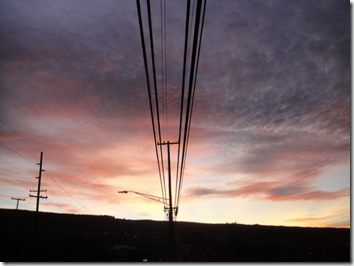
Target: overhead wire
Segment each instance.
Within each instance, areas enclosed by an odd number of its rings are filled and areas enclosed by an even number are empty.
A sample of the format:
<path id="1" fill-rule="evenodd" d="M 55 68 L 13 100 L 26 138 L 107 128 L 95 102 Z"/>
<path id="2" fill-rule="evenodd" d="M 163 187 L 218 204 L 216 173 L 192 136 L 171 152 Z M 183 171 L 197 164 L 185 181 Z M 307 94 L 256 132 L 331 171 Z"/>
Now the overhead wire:
<path id="1" fill-rule="evenodd" d="M 0 141 L 0 147 L 1 145 L 4 149 L 5 148 L 10 151 L 24 159 L 32 164 L 37 164 L 25 156 L 11 148 L 6 144 L 2 141 Z"/>
<path id="2" fill-rule="evenodd" d="M 164 8 L 163 7 L 164 12 L 163 16 L 164 32 L 164 36 L 163 34 L 164 40 L 164 64 L 164 81 L 165 95 L 164 99 L 165 103 L 165 122 L 166 132 L 165 132 L 167 139 L 169 139 L 168 122 L 168 100 L 167 102 L 168 97 L 167 92 L 168 92 L 167 83 L 167 41 L 167 30 L 166 11 L 166 0 L 163 0 Z"/>
<path id="3" fill-rule="evenodd" d="M 16 130 L 8 125 L 9 124 L 2 119 L 0 119 L 0 123 L 5 127 L 6 127 L 16 134 L 17 136 L 21 136 L 21 134 Z M 39 152 L 41 151 L 36 147 L 34 146 L 32 142 L 28 141 L 26 138 L 22 138 L 21 141 L 25 141 L 26 143 L 30 145 Z"/>
<path id="4" fill-rule="evenodd" d="M 165 0 L 160 0 L 160 19 L 161 23 L 160 30 L 161 54 L 161 83 L 162 95 L 162 99 L 163 127 L 162 133 L 168 140 L 167 125 L 167 102 L 166 81 L 166 13 L 165 15 L 166 10 L 165 8 L 166 4 Z"/>
<path id="5" fill-rule="evenodd" d="M 80 206 L 81 210 L 86 210 L 86 207 L 82 204 L 76 199 L 68 192 L 64 188 L 56 179 L 56 178 L 53 177 L 49 175 L 46 175 L 46 177 L 48 177 L 58 185 L 60 189 L 61 189 L 72 199 Z"/>
<path id="6" fill-rule="evenodd" d="M 187 153 L 187 149 L 189 141 L 189 137 L 191 126 L 191 121 L 192 117 L 193 109 L 195 94 L 196 82 L 198 73 L 199 61 L 201 46 L 203 31 L 204 27 L 204 23 L 206 8 L 206 4 L 207 0 L 205 0 L 204 3 L 203 9 L 201 26 L 198 44 L 197 53 L 196 64 L 196 68 L 193 83 L 193 91 L 192 95 L 191 106 L 189 122 L 186 140 L 187 140 L 185 156 L 186 158 Z M 186 159 L 184 159 L 184 163 L 181 175 L 180 182 L 181 180 L 180 187 L 181 187 L 183 183 L 183 178 L 185 166 Z M 180 195 L 178 195 L 178 201 L 177 206 L 179 205 L 180 199 Z M 180 194 L 180 190 L 179 188 L 179 192 Z"/>
<path id="7" fill-rule="evenodd" d="M 154 41 L 153 34 L 152 26 L 151 9 L 150 0 L 147 0 L 148 23 L 149 28 L 150 44 L 151 55 L 152 65 L 152 70 L 153 80 L 155 95 L 155 102 L 156 114 L 158 130 L 158 135 L 160 151 L 161 160 L 162 174 L 165 185 L 165 174 L 164 159 L 162 147 L 162 141 L 161 126 L 160 117 L 159 104 L 157 86 L 156 68 L 155 57 Z M 166 191 L 165 187 L 164 190 Z"/>
<path id="8" fill-rule="evenodd" d="M 167 113 L 167 93 L 166 60 L 166 0 L 160 0 L 160 25 L 161 57 L 161 79 L 162 101 L 162 134 L 161 139 L 163 135 L 166 139 L 168 139 Z M 165 171 L 163 171 L 163 183 L 165 195 L 162 193 L 163 195 L 165 207 L 167 207 L 166 193 L 167 194 L 166 190 Z M 162 157 L 162 166 L 164 169 L 164 162 L 163 157 L 164 159 L 162 147 L 160 144 L 161 159 Z M 166 155 L 165 159 L 168 156 Z"/>
<path id="9" fill-rule="evenodd" d="M 156 66 L 155 59 L 155 55 L 154 42 L 152 26 L 151 9 L 150 0 L 147 0 L 147 1 L 148 22 L 150 41 L 150 49 L 152 64 L 152 71 L 154 88 L 155 96 L 155 102 L 156 114 L 158 130 L 158 135 L 160 151 L 161 161 L 162 175 L 164 182 L 164 191 L 166 191 L 165 184 L 165 174 L 164 159 L 162 147 L 162 142 L 161 125 L 160 118 L 159 103 L 157 87 Z M 165 198 L 165 195 L 162 196 Z M 166 204 L 167 206 L 167 201 Z"/>
<path id="10" fill-rule="evenodd" d="M 179 114 L 178 141 L 176 164 L 176 175 L 174 195 L 174 207 L 177 211 L 179 205 L 187 154 L 193 109 L 201 44 L 204 22 L 206 5 L 206 1 L 200 0 L 194 1 L 191 12 L 191 0 L 188 0 L 186 11 L 185 38 L 184 42 L 183 61 L 180 107 Z M 145 43 L 145 37 L 144 28 L 141 11 L 140 0 L 137 0 L 140 34 L 143 52 L 145 72 L 147 81 L 148 92 L 151 118 L 153 130 L 155 149 L 159 172 L 160 184 L 165 207 L 167 207 L 167 196 L 164 159 L 164 153 L 162 148 L 162 144 L 166 144 L 167 139 L 169 142 L 168 112 L 167 62 L 166 0 L 160 0 L 160 19 L 161 23 L 160 36 L 161 49 L 160 53 L 161 71 L 160 96 L 157 86 L 156 66 L 151 14 L 150 0 L 147 0 L 148 35 L 150 42 L 150 52 L 151 58 L 149 63 L 147 57 L 147 47 Z M 149 64 L 151 65 L 153 71 L 149 72 Z M 161 99 L 161 107 L 159 104 L 159 99 Z M 159 115 L 161 110 L 162 118 Z M 171 172 L 171 165 L 168 171 Z"/>
<path id="11" fill-rule="evenodd" d="M 178 141 L 177 162 L 176 179 L 175 200 L 175 205 L 177 202 L 177 190 L 178 192 L 177 186 L 178 188 L 179 172 L 180 156 L 182 127 L 183 115 L 184 100 L 185 88 L 185 81 L 187 62 L 188 39 L 189 34 L 189 30 L 190 8 L 190 0 L 188 0 L 187 4 L 186 13 L 185 35 L 184 52 L 183 60 L 182 81 L 181 92 L 180 111 L 179 128 Z"/>
<path id="12" fill-rule="evenodd" d="M 196 15 L 193 45 L 192 55 L 191 62 L 191 66 L 189 78 L 188 89 L 188 93 L 186 111 L 184 127 L 183 145 L 182 150 L 182 160 L 181 164 L 183 169 L 184 159 L 184 155 L 186 148 L 186 144 L 187 134 L 190 116 L 192 96 L 193 96 L 193 83 L 195 72 L 195 59 L 196 55 L 197 43 L 199 31 L 199 23 L 200 15 L 201 1 L 198 1 Z"/>
<path id="13" fill-rule="evenodd" d="M 150 85 L 149 71 L 148 66 L 146 48 L 144 34 L 144 30 L 142 20 L 141 9 L 140 4 L 140 0 L 136 0 L 138 13 L 139 23 L 140 35 L 141 39 L 142 47 L 144 62 L 145 72 L 146 76 L 148 93 L 149 101 L 150 113 L 152 124 L 154 140 L 155 151 L 157 159 L 158 168 L 159 174 L 160 184 L 163 196 L 164 199 L 165 197 L 165 191 L 164 187 L 165 181 L 163 177 L 163 168 L 160 163 L 160 159 L 157 142 L 155 121 L 153 107 L 152 99 L 152 95 Z M 167 205 L 167 201 L 163 204 Z M 163 178 L 163 182 L 162 183 L 162 178 Z"/>
<path id="14" fill-rule="evenodd" d="M 0 158 L 0 161 L 4 162 L 14 168 L 21 172 L 21 174 L 29 174 L 22 169 L 7 161 Z"/>
<path id="15" fill-rule="evenodd" d="M 202 0 L 198 0 L 195 21 L 194 28 L 195 26 L 194 33 L 193 48 L 192 53 L 190 74 L 189 85 L 186 114 L 184 132 L 183 146 L 182 153 L 180 175 L 179 179 L 179 183 L 177 195 L 177 202 L 176 206 L 178 207 L 180 202 L 180 193 L 183 180 L 187 151 L 189 140 L 191 121 L 193 109 L 194 100 L 196 83 L 199 61 L 200 50 L 203 30 L 204 26 L 204 22 L 206 6 L 206 0 L 204 1 L 204 5 L 202 4 Z"/>
<path id="16" fill-rule="evenodd" d="M 182 118 L 185 113 L 185 109 L 183 104 L 185 96 L 185 87 L 186 85 L 185 80 L 185 76 L 188 70 L 190 70 L 190 54 L 191 38 L 193 22 L 195 15 L 195 2 L 194 0 L 190 11 L 190 4 L 191 6 L 190 0 L 188 1 L 186 14 L 185 37 L 185 44 L 184 51 L 183 70 L 182 85 L 181 102 L 180 114 L 179 133 L 179 141 L 177 165 L 176 177 L 175 200 L 175 204 L 178 208 L 178 198 L 180 194 L 180 190 L 182 183 L 181 179 L 183 176 L 180 172 L 180 154 L 182 127 Z"/>

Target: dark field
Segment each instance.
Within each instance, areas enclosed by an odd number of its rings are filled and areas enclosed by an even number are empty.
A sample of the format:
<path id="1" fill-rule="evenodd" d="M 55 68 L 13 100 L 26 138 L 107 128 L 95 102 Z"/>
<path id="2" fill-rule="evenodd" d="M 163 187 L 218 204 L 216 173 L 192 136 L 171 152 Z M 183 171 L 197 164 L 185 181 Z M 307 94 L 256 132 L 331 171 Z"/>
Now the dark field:
<path id="1" fill-rule="evenodd" d="M 52 262 L 98 262 L 131 261 L 194 262 L 202 261 L 217 262 L 350 262 L 351 258 L 350 249 L 350 229 L 286 227 L 232 224 L 208 224 L 180 222 L 175 222 L 175 236 L 173 240 L 168 238 L 168 223 L 161 221 L 116 219 L 110 216 L 75 215 L 50 213 L 39 213 L 36 256 L 33 258 L 34 228 L 35 212 L 28 211 L 0 209 L 1 251 L 1 262 L 29 262 L 33 261 Z"/>

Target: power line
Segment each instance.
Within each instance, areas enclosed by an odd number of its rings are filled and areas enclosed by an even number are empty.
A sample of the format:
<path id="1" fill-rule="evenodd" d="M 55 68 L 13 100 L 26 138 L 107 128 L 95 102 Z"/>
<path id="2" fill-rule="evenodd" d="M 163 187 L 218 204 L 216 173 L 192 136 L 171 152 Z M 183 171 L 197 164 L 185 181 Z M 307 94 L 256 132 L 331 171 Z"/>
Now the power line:
<path id="1" fill-rule="evenodd" d="M 154 44 L 152 25 L 151 13 L 150 0 L 147 0 L 148 23 L 150 40 L 150 48 L 152 64 L 152 71 L 154 87 L 155 95 L 155 102 L 156 114 L 158 130 L 158 139 L 161 144 L 161 128 L 160 117 L 159 106 L 158 95 L 156 77 L 156 71 Z M 161 166 L 162 168 L 162 174 L 165 185 L 165 173 L 164 162 L 162 148 L 160 145 Z M 164 184 L 164 189 L 166 192 L 165 186 Z"/>
<path id="2" fill-rule="evenodd" d="M 176 175 L 176 180 L 175 199 L 177 196 L 177 185 L 179 178 L 179 174 L 180 166 L 179 168 L 180 162 L 180 158 L 181 138 L 182 130 L 183 112 L 185 84 L 186 69 L 187 63 L 187 55 L 188 45 L 189 29 L 190 9 L 190 0 L 188 0 L 186 12 L 185 36 L 183 65 L 182 80 L 181 98 L 180 111 L 179 129 L 178 142 L 177 166 Z"/>
<path id="3" fill-rule="evenodd" d="M 160 0 L 160 9 L 161 31 L 160 30 L 161 37 L 161 78 L 162 100 L 162 133 L 168 138 L 167 115 L 167 80 L 166 69 L 167 71 L 166 62 L 166 6 L 166 0 Z M 163 188 L 164 192 L 162 194 L 164 199 L 166 196 L 166 184 L 165 180 L 166 176 L 165 177 L 164 157 L 161 146 L 160 148 L 161 158 L 161 162 L 163 170 L 162 175 L 163 173 Z M 161 138 L 159 138 L 159 142 L 161 142 Z M 159 115 L 159 113 L 156 114 Z M 167 200 L 166 203 L 167 205 Z"/>
<path id="4" fill-rule="evenodd" d="M 23 155 L 11 148 L 6 144 L 2 141 L 0 141 L 0 145 L 10 151 L 18 155 L 19 156 L 32 164 L 34 164 L 36 163 L 32 161 L 25 156 Z"/>
<path id="5" fill-rule="evenodd" d="M 144 27 L 141 13 L 140 0 L 137 0 L 138 13 L 140 32 L 148 91 L 151 118 L 153 130 L 156 156 L 158 165 L 160 182 L 163 198 L 167 199 L 164 159 L 164 153 L 162 148 L 162 144 L 167 144 L 168 159 L 169 189 L 169 204 L 170 215 L 172 208 L 176 210 L 176 216 L 180 200 L 181 190 L 186 162 L 186 157 L 188 148 L 196 85 L 200 53 L 206 6 L 206 1 L 200 0 L 194 1 L 191 9 L 191 0 L 187 2 L 184 40 L 183 65 L 180 108 L 179 112 L 178 141 L 170 143 L 168 131 L 167 80 L 167 62 L 166 1 L 160 0 L 160 10 L 161 30 L 160 28 L 161 56 L 161 88 L 159 92 L 157 85 L 156 66 L 150 0 L 147 1 L 147 14 L 148 30 L 147 37 L 149 38 L 150 60 L 147 57 L 147 47 L 145 41 Z M 176 176 L 174 193 L 175 207 L 171 206 L 172 195 L 171 178 L 171 164 L 169 143 L 178 144 L 176 163 Z M 150 73 L 148 64 L 151 64 L 152 70 Z M 159 99 L 163 99 L 160 107 Z M 162 142 L 162 137 L 167 138 Z M 151 79 L 153 84 L 151 89 Z M 162 92 L 162 96 L 158 94 Z M 162 119 L 159 115 L 162 114 Z M 157 145 L 161 146 L 158 149 Z"/>
<path id="6" fill-rule="evenodd" d="M 160 34 L 161 56 L 161 77 L 162 99 L 162 103 L 163 125 L 162 134 L 168 135 L 167 134 L 167 117 L 166 113 L 167 109 L 167 104 L 166 99 L 167 101 L 166 92 L 166 40 L 166 19 L 165 8 L 166 4 L 165 0 L 160 0 L 160 15 L 161 25 Z"/>
<path id="7" fill-rule="evenodd" d="M 85 209 L 87 208 L 83 205 L 77 200 L 68 192 L 64 189 L 64 188 L 54 177 L 46 175 L 48 177 L 56 183 L 59 187 L 61 189 L 72 199 L 83 209 Z"/>
<path id="8" fill-rule="evenodd" d="M 6 127 L 19 136 L 21 136 L 21 134 L 16 130 L 8 125 L 9 124 L 5 122 L 1 119 L 0 118 L 0 123 L 2 123 L 2 125 Z M 33 145 L 33 143 L 24 138 L 19 139 L 22 141 L 24 141 L 35 149 L 39 152 L 41 151 L 37 148 L 37 147 Z"/>
<path id="9" fill-rule="evenodd" d="M 155 123 L 154 118 L 154 114 L 152 102 L 152 98 L 150 84 L 149 71 L 147 61 L 146 49 L 144 37 L 144 30 L 142 22 L 141 10 L 140 5 L 140 0 L 136 0 L 138 13 L 139 23 L 140 34 L 142 46 L 144 62 L 145 72 L 146 76 L 148 93 L 149 101 L 150 112 L 152 124 L 154 139 L 155 147 L 155 151 L 157 159 L 158 168 L 160 181 L 161 191 L 162 189 L 163 198 L 165 198 L 165 191 L 164 189 L 165 179 L 162 183 L 162 172 L 161 168 L 160 161 L 157 144 L 156 133 Z"/>
<path id="10" fill-rule="evenodd" d="M 198 66 L 199 59 L 199 55 L 201 44 L 201 39 L 203 28 L 205 13 L 206 1 L 204 2 L 203 13 L 202 12 L 202 0 L 198 0 L 196 13 L 195 20 L 194 29 L 193 48 L 191 58 L 191 65 L 188 85 L 189 85 L 187 102 L 185 118 L 184 131 L 182 151 L 181 160 L 179 182 L 177 197 L 177 206 L 179 205 L 180 199 L 180 195 L 181 185 L 182 185 L 185 166 L 187 152 L 189 137 L 193 107 L 194 102 L 195 88 Z"/>
<path id="11" fill-rule="evenodd" d="M 20 168 L 19 168 L 11 163 L 0 158 L 0 162 L 1 161 L 11 166 L 19 171 L 23 174 L 27 174 L 25 175 L 29 174 L 27 173 L 23 170 Z"/>

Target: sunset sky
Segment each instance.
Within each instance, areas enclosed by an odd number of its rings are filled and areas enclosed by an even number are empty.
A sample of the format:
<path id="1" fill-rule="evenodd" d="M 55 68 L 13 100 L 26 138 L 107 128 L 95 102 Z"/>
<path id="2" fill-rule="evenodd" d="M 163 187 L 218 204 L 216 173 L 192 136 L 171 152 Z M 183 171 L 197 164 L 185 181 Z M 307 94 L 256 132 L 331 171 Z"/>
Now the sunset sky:
<path id="1" fill-rule="evenodd" d="M 343 0 L 208 0 L 207 4 L 190 136 L 178 220 L 211 223 L 227 223 L 323 227 L 350 227 L 350 129 L 351 107 L 350 36 L 350 2 Z M 134 194 L 117 194 L 121 190 L 131 190 L 161 196 L 152 129 L 136 5 L 136 1 L 102 0 L 23 1 L 1 0 L 0 8 L 0 208 L 16 208 L 14 197 L 27 198 L 19 203 L 19 209 L 36 210 L 36 199 L 29 197 L 29 189 L 37 189 L 38 161 L 43 151 L 42 187 L 48 199 L 41 200 L 40 211 L 65 213 L 111 215 L 117 218 L 165 220 L 163 205 Z M 177 98 L 182 70 L 186 1 L 168 1 L 166 6 L 167 30 L 168 121 L 166 126 L 172 142 L 176 126 L 174 117 L 179 103 Z M 160 1 L 152 0 L 152 14 L 158 50 L 160 38 Z"/>

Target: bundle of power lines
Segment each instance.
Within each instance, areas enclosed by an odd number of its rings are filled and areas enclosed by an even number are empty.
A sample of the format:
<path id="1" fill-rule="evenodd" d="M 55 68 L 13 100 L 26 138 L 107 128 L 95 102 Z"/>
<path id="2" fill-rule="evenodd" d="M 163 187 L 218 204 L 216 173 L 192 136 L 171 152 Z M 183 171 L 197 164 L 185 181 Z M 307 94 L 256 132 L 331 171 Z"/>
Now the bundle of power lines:
<path id="1" fill-rule="evenodd" d="M 183 57 L 181 57 L 181 79 L 177 94 L 179 99 L 178 108 L 170 108 L 168 103 L 172 101 L 169 99 L 176 96 L 176 89 L 172 90 L 167 81 L 167 74 L 168 70 L 166 60 L 168 55 L 166 37 L 167 33 L 166 20 L 166 0 L 160 0 L 160 12 L 159 17 L 154 17 L 154 22 L 158 21 L 160 24 L 160 38 L 154 38 L 154 33 L 152 15 L 150 1 L 147 0 L 142 8 L 139 0 L 137 0 L 137 8 L 139 20 L 140 33 L 147 84 L 149 102 L 155 148 L 164 208 L 165 211 L 170 210 L 172 201 L 174 217 L 177 216 L 181 195 L 188 145 L 198 69 L 199 58 L 202 39 L 204 21 L 206 6 L 206 0 L 187 0 L 186 5 L 186 12 L 184 30 L 184 44 Z M 178 110 L 176 115 L 175 124 L 171 125 L 169 119 L 171 112 L 175 112 Z M 174 145 L 174 156 L 170 158 L 170 145 Z M 174 132 L 177 139 L 169 139 L 171 132 L 171 127 Z M 169 175 L 174 170 L 172 182 Z M 173 166 L 169 165 L 171 161 Z"/>

